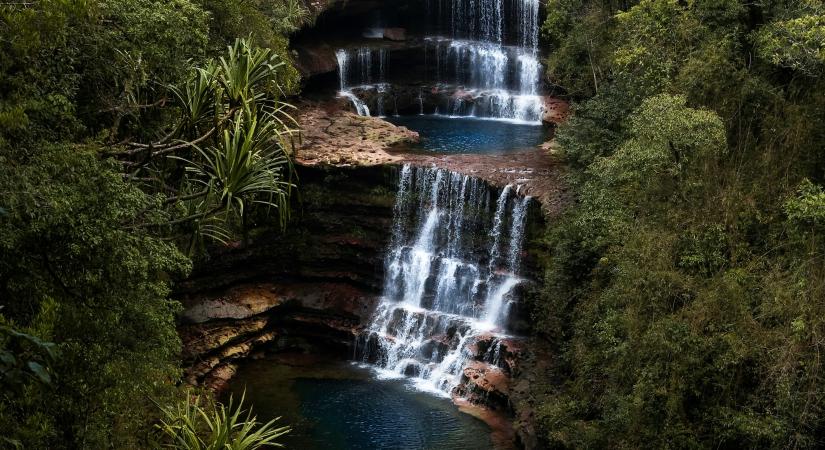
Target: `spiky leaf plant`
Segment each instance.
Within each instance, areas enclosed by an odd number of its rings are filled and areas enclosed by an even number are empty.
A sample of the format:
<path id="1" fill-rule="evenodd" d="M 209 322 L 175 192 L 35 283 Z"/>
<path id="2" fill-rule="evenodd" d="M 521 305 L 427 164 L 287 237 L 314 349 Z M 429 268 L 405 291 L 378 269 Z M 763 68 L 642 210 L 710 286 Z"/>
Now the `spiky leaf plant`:
<path id="1" fill-rule="evenodd" d="M 243 409 L 245 398 L 245 392 L 236 406 L 232 397 L 227 405 L 211 402 L 198 395 L 192 396 L 174 405 L 162 407 L 163 419 L 156 425 L 165 448 L 184 450 L 253 450 L 266 447 L 284 447 L 276 440 L 292 430 L 289 426 L 276 427 L 277 418 L 265 423 L 259 423 L 251 408 L 247 410 Z"/>

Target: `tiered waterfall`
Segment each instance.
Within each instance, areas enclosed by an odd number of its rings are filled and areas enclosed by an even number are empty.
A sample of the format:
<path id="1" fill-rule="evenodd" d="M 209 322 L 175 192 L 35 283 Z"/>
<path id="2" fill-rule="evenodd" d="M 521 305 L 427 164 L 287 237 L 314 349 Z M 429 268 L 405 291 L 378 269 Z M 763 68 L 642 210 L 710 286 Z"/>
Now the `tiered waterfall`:
<path id="1" fill-rule="evenodd" d="M 386 76 L 388 61 L 388 51 L 384 49 L 375 49 L 367 47 L 360 47 L 352 49 L 340 49 L 336 51 L 336 57 L 339 70 L 339 95 L 350 100 L 360 116 L 371 116 L 369 108 L 351 89 L 355 87 L 361 90 L 370 90 L 374 89 L 378 91 L 378 103 L 376 112 L 379 117 L 384 115 L 384 94 L 389 86 L 386 80 Z"/>
<path id="2" fill-rule="evenodd" d="M 539 0 L 428 0 L 430 33 L 424 40 L 424 58 L 427 62 L 422 79 L 426 81 L 428 91 L 439 93 L 440 98 L 434 111 L 427 112 L 453 117 L 477 117 L 540 125 L 543 111 L 538 44 L 538 30 Z M 386 94 L 391 87 L 387 82 L 387 50 L 367 47 L 350 48 L 337 51 L 340 80 L 340 95 L 351 99 L 359 114 L 370 115 L 370 111 L 356 92 L 378 90 L 376 97 L 382 111 L 377 115 L 383 115 L 383 105 L 391 95 Z"/>
<path id="3" fill-rule="evenodd" d="M 380 368 L 383 375 L 412 377 L 420 388 L 447 395 L 454 394 L 454 389 L 461 381 L 465 365 L 473 358 L 478 359 L 476 342 L 483 336 L 488 341 L 489 353 L 481 358 L 491 365 L 499 364 L 495 341 L 506 338 L 506 328 L 513 300 L 514 288 L 523 281 L 519 276 L 522 243 L 530 197 L 519 196 L 516 188 L 508 186 L 497 193 L 485 183 L 475 178 L 441 169 L 416 167 L 405 165 L 400 173 L 391 242 L 385 261 L 385 282 L 383 296 L 371 323 L 359 338 L 356 357 Z"/>

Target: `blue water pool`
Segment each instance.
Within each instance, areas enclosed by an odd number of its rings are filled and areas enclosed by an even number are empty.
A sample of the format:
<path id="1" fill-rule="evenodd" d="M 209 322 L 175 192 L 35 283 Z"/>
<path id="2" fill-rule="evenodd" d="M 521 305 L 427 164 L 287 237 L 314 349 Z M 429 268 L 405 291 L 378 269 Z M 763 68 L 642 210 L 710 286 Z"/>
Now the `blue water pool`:
<path id="1" fill-rule="evenodd" d="M 382 380 L 374 378 L 368 369 L 361 369 L 346 362 L 306 366 L 291 366 L 282 362 L 259 360 L 242 366 L 231 384 L 231 392 L 238 398 L 245 388 L 248 404 L 253 405 L 259 421 L 267 421 L 276 417 L 282 417 L 278 424 L 293 426 L 293 431 L 280 441 L 289 449 L 306 450 L 430 450 L 475 450 L 492 448 L 489 427 L 478 419 L 460 412 L 450 400 L 429 395 L 411 389 L 405 380 Z"/>
<path id="2" fill-rule="evenodd" d="M 471 153 L 496 154 L 535 148 L 548 138 L 548 131 L 542 126 L 530 125 L 499 120 L 468 118 L 456 118 L 432 115 L 420 115 L 416 116 L 402 116 L 385 118 L 390 122 L 418 132 L 421 138 L 418 148 L 427 151 L 439 153 Z"/>

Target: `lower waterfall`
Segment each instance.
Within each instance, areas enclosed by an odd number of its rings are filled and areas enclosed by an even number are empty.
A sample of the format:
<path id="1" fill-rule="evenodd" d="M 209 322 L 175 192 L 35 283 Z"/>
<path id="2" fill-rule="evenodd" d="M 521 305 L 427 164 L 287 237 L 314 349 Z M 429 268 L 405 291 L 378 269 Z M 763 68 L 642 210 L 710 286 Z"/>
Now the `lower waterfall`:
<path id="1" fill-rule="evenodd" d="M 516 287 L 524 281 L 519 275 L 522 243 L 530 197 L 520 196 L 516 187 L 506 186 L 499 194 L 479 179 L 445 170 L 404 165 L 400 172 L 391 241 L 385 260 L 385 279 L 382 298 L 371 322 L 356 343 L 356 358 L 377 367 L 383 376 L 410 376 L 418 388 L 447 396 L 452 395 L 461 382 L 465 366 L 472 360 L 495 366 L 501 365 L 498 349 L 501 340 L 507 338 L 507 324 Z M 479 343 L 483 338 L 486 351 L 479 352 Z"/>

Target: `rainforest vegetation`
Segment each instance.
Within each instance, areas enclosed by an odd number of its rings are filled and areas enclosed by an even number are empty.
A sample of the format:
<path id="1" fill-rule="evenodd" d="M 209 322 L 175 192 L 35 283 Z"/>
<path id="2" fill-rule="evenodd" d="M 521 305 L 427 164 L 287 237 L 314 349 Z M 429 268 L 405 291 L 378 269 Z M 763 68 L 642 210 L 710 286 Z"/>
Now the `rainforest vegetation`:
<path id="1" fill-rule="evenodd" d="M 559 351 L 541 403 L 541 420 L 547 445 L 557 448 L 817 448 L 825 446 L 825 258 L 825 6 L 820 0 L 550 0 L 542 34 L 549 52 L 547 76 L 577 100 L 572 118 L 558 130 L 556 140 L 567 162 L 578 199 L 576 205 L 547 231 L 546 242 L 552 254 L 543 292 L 533 303 L 540 329 Z"/>
<path id="2" fill-rule="evenodd" d="M 0 3 L 0 309 L 0 447 L 47 448 L 145 448 L 166 443 L 187 448 L 207 448 L 184 436 L 174 412 L 196 421 L 208 415 L 192 412 L 180 388 L 180 342 L 174 325 L 178 304 L 169 298 L 170 281 L 186 275 L 206 241 L 226 242 L 256 221 L 271 221 L 276 227 L 287 219 L 287 204 L 293 186 L 288 149 L 293 127 L 282 97 L 296 90 L 297 78 L 286 51 L 286 34 L 309 18 L 301 3 L 223 0 L 40 0 Z M 210 413 L 225 428 L 245 416 L 220 408 Z M 159 418 L 165 416 L 172 427 L 155 434 Z M 281 433 L 270 425 L 262 436 L 271 441 Z M 226 448 L 213 436 L 210 448 Z"/>
<path id="3" fill-rule="evenodd" d="M 575 200 L 542 237 L 547 267 L 542 286 L 529 298 L 535 333 L 553 350 L 552 370 L 533 386 L 542 445 L 548 448 L 820 448 L 825 446 L 825 163 L 825 5 L 819 0 L 547 0 L 541 43 L 547 81 L 574 104 L 572 117 L 556 129 L 554 149 L 563 161 Z M 220 405 L 181 388 L 180 340 L 174 324 L 181 305 L 170 298 L 171 284 L 207 258 L 207 247 L 241 239 L 256 225 L 285 227 L 295 183 L 290 151 L 296 128 L 286 101 L 300 89 L 288 48 L 288 35 L 313 19 L 299 0 L 36 0 L 0 2 L 0 448 L 252 448 L 277 441 L 288 429 L 272 422 L 258 426 L 245 408 Z"/>

